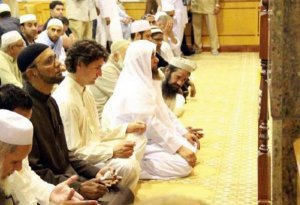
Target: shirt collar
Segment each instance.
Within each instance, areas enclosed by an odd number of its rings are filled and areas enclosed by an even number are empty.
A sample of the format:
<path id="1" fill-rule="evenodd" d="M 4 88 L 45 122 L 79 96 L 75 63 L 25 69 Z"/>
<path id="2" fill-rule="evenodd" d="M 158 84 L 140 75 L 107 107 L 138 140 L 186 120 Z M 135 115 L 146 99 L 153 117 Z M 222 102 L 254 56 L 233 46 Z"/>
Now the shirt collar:
<path id="1" fill-rule="evenodd" d="M 82 86 L 74 79 L 73 74 L 70 73 L 66 76 L 66 80 L 68 80 L 70 85 L 81 94 L 83 94 L 86 88 L 85 86 Z"/>
<path id="2" fill-rule="evenodd" d="M 27 81 L 25 83 L 25 90 L 27 90 L 30 95 L 44 102 L 47 102 L 50 96 L 50 94 L 48 95 L 44 95 L 46 94 L 42 93 L 35 88 Z"/>
<path id="3" fill-rule="evenodd" d="M 0 51 L 4 57 L 8 59 L 10 62 L 14 63 L 17 61 L 14 60 L 12 56 L 11 56 L 5 52 L 4 51 Z"/>

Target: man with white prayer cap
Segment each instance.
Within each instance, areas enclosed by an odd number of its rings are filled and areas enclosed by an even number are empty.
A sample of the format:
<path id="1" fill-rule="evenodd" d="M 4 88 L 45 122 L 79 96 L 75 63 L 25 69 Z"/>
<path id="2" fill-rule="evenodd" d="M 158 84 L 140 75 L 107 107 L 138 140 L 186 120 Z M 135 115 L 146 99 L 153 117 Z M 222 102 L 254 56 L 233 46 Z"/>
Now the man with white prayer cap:
<path id="1" fill-rule="evenodd" d="M 146 20 L 135 20 L 131 25 L 131 39 L 132 41 L 139 40 L 150 40 L 151 36 L 151 28 L 149 22 Z"/>
<path id="2" fill-rule="evenodd" d="M 162 92 L 165 102 L 168 106 L 175 114 L 176 116 L 180 116 L 183 114 L 184 110 L 183 105 L 184 107 L 185 101 L 184 97 L 182 94 L 182 88 L 184 84 L 188 81 L 192 71 L 196 70 L 196 65 L 193 61 L 179 57 L 174 57 L 169 63 L 169 65 L 165 68 L 164 72 L 165 74 L 165 78 L 162 84 Z"/>
<path id="3" fill-rule="evenodd" d="M 73 176 L 66 181 L 56 186 L 56 187 L 41 180 L 31 169 L 28 164 L 27 156 L 31 150 L 33 134 L 33 127 L 31 122 L 23 116 L 8 110 L 0 109 L 0 127 L 1 129 L 0 140 L 0 202 L 5 205 L 8 204 L 33 205 L 38 203 L 42 205 L 47 205 L 51 202 L 55 204 L 60 204 L 67 200 L 72 200 L 74 205 L 83 199 L 80 195 L 68 187 L 77 177 Z M 91 203 L 86 203 L 80 202 L 87 205 Z M 11 195 L 8 197 L 4 195 Z M 17 86 L 16 89 L 20 89 Z"/>
<path id="4" fill-rule="evenodd" d="M 95 99 L 95 101 L 98 113 L 99 119 L 100 124 L 101 122 L 103 108 L 105 104 L 113 93 L 114 89 L 115 86 L 121 71 L 122 71 L 124 64 L 124 60 L 126 52 L 127 49 L 130 43 L 130 41 L 122 39 L 117 41 L 113 42 L 111 46 L 111 53 L 106 63 L 102 66 L 101 70 L 102 72 L 101 77 L 97 78 L 94 85 L 87 86 L 92 93 Z"/>
<path id="5" fill-rule="evenodd" d="M 38 27 L 37 23 L 37 19 L 35 15 L 33 14 L 26 14 L 21 16 L 20 17 L 20 28 L 23 35 L 23 37 L 27 46 L 34 43 L 38 33 L 38 31 L 37 27 Z"/>
<path id="6" fill-rule="evenodd" d="M 11 16 L 11 10 L 8 4 L 2 3 L 0 5 L 0 38 L 2 34 L 7 32 L 10 31 L 15 30 L 20 31 L 19 28 L 19 19 L 16 18 Z"/>
<path id="7" fill-rule="evenodd" d="M 196 163 L 196 150 L 195 143 L 197 143 L 197 137 L 184 128 L 183 126 L 164 102 L 162 95 L 161 86 L 163 75 L 157 68 L 158 60 L 155 55 L 155 49 L 156 45 L 149 41 L 141 40 L 130 43 L 127 50 L 124 62 L 124 68 L 119 78 L 113 94 L 105 106 L 103 111 L 102 120 L 109 122 L 111 127 L 120 125 L 122 123 L 127 123 L 133 120 L 140 120 L 146 123 L 147 127 L 145 134 L 148 140 L 144 156 L 141 165 L 142 170 L 140 179 L 168 179 L 184 177 L 190 174 Z"/>
<path id="8" fill-rule="evenodd" d="M 83 40 L 75 43 L 68 51 L 66 63 L 67 69 L 69 73 L 52 95 L 57 102 L 62 119 L 66 136 L 67 143 L 70 150 L 74 150 L 75 154 L 79 157 L 87 160 L 98 167 L 109 166 L 114 168 L 122 178 L 120 184 L 134 191 L 139 179 L 140 168 L 139 163 L 143 155 L 146 143 L 146 139 L 143 134 L 146 128 L 145 124 L 136 120 L 131 122 L 125 123 L 114 129 L 102 129 L 99 121 L 94 98 L 87 88 L 88 85 L 93 85 L 98 76 L 101 75 L 101 68 L 107 57 L 106 50 L 101 45 L 94 41 L 88 40 Z M 114 44 L 113 51 L 118 46 Z"/>
<path id="9" fill-rule="evenodd" d="M 10 83 L 20 87 L 23 87 L 22 82 L 22 77 L 21 73 L 18 68 L 17 61 L 16 61 L 19 54 L 23 48 L 24 48 L 25 44 L 22 37 L 18 31 L 9 31 L 1 36 L 1 40 L 0 61 L 0 74 L 1 84 L 6 84 Z"/>
<path id="10" fill-rule="evenodd" d="M 35 42 L 40 43 L 47 45 L 55 52 L 56 56 L 63 65 L 66 57 L 66 54 L 63 45 L 63 40 L 62 36 L 64 32 L 63 31 L 63 25 L 62 21 L 56 18 L 51 18 L 53 19 L 50 19 L 47 25 L 47 29 L 39 34 L 38 37 Z"/>
<path id="11" fill-rule="evenodd" d="M 158 67 L 163 67 L 167 66 L 169 61 L 174 57 L 174 55 L 170 46 L 167 42 L 164 41 L 164 35 L 161 29 L 157 26 L 151 26 L 151 41 L 157 45 L 156 48 L 156 56 L 159 60 Z"/>

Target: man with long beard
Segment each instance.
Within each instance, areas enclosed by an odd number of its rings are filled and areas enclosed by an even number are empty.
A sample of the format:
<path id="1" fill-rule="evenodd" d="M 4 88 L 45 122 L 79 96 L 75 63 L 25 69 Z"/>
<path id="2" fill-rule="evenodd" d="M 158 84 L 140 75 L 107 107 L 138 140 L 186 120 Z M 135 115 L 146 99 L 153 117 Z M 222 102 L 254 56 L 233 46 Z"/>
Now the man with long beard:
<path id="1" fill-rule="evenodd" d="M 189 60 L 180 57 L 176 57 L 171 60 L 169 64 L 165 69 L 165 78 L 162 84 L 162 92 L 165 102 L 172 111 L 178 116 L 180 116 L 183 112 L 183 106 L 185 102 L 185 100 L 183 96 L 182 89 L 183 85 L 188 81 L 191 73 L 196 68 L 196 64 L 193 62 Z"/>

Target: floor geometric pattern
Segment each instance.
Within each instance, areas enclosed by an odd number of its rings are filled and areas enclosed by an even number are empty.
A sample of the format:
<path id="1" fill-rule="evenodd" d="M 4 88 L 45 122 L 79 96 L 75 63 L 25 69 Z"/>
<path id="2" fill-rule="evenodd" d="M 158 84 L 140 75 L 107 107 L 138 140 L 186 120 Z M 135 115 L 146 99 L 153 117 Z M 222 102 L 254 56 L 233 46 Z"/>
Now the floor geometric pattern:
<path id="1" fill-rule="evenodd" d="M 138 186 L 137 193 L 137 201 L 157 196 L 166 195 L 180 195 L 198 199 L 208 204 L 217 205 L 251 205 L 257 204 L 257 137 L 258 97 L 260 62 L 258 57 L 258 53 L 221 53 L 217 56 L 212 56 L 210 53 L 206 52 L 198 55 L 194 55 L 191 59 L 197 61 L 198 69 L 193 73 L 193 77 L 197 90 L 197 94 L 195 98 L 189 98 L 188 102 L 185 106 L 186 111 L 180 119 L 185 125 L 190 125 L 194 127 L 200 127 L 204 129 L 205 136 L 201 141 L 201 149 L 197 154 L 198 162 L 191 176 L 181 179 L 166 181 L 141 181 Z"/>

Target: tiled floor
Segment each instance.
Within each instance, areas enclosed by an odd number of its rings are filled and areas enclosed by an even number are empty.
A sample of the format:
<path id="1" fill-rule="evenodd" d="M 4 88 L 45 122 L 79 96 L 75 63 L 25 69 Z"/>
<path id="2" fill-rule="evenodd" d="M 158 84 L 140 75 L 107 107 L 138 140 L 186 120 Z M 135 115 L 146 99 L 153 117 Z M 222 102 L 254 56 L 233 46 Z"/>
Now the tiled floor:
<path id="1" fill-rule="evenodd" d="M 193 99 L 189 99 L 186 105 L 186 110 L 181 119 L 184 124 L 204 128 L 205 136 L 201 141 L 201 150 L 197 153 L 198 159 L 198 163 L 192 175 L 186 178 L 164 182 L 158 181 L 145 181 L 140 183 L 137 193 L 137 199 L 142 200 L 151 197 L 163 195 L 181 195 L 199 199 L 209 204 L 220 205 L 234 205 L 238 204 L 243 205 L 257 204 L 257 139 L 258 97 L 259 75 L 260 65 L 257 53 L 222 53 L 218 56 L 213 56 L 209 53 L 204 53 L 191 57 L 198 62 L 198 68 L 193 75 L 197 90 L 197 96 Z"/>

